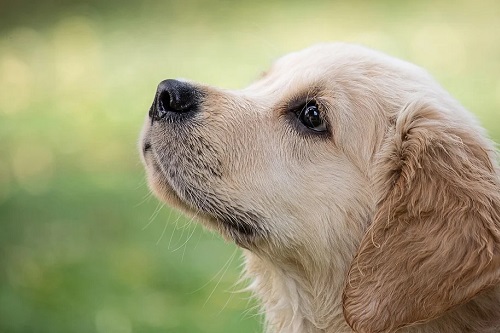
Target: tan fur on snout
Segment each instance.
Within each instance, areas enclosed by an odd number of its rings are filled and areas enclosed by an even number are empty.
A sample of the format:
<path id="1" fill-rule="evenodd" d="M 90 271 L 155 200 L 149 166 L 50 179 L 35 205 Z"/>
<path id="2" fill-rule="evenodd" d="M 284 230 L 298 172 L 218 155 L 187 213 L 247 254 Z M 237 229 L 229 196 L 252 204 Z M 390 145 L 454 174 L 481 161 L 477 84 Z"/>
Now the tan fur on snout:
<path id="1" fill-rule="evenodd" d="M 143 156 L 151 189 L 163 200 L 197 217 L 209 228 L 214 229 L 244 249 L 247 276 L 252 280 L 250 287 L 261 300 L 269 332 L 295 333 L 380 332 L 442 333 L 455 332 L 500 333 L 500 173 L 494 147 L 470 113 L 451 97 L 423 69 L 363 47 L 345 44 L 323 44 L 285 56 L 277 61 L 264 77 L 243 90 L 232 91 L 191 83 L 198 97 L 196 113 L 145 122 L 141 140 Z M 297 114 L 308 105 L 315 105 L 326 126 L 326 132 L 315 132 L 302 123 Z"/>

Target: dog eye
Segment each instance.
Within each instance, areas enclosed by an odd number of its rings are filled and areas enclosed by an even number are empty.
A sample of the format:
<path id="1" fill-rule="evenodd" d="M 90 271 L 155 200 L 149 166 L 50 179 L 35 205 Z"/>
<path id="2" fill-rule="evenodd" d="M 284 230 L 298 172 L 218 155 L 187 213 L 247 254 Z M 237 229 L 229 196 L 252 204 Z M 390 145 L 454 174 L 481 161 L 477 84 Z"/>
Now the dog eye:
<path id="1" fill-rule="evenodd" d="M 320 112 L 316 104 L 308 104 L 303 108 L 297 118 L 308 128 L 314 131 L 318 132 L 322 132 L 326 131 L 326 126 L 320 114 Z"/>

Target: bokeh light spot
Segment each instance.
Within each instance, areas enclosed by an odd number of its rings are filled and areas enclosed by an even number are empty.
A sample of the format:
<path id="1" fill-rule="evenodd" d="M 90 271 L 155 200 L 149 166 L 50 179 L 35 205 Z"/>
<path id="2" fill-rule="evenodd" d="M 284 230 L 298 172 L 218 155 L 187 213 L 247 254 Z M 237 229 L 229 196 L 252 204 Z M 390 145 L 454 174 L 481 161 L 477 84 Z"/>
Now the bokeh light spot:
<path id="1" fill-rule="evenodd" d="M 20 145 L 13 151 L 12 160 L 12 167 L 15 178 L 21 187 L 25 190 L 33 194 L 39 194 L 44 192 L 48 189 L 54 170 L 53 159 L 54 159 L 52 151 L 46 146 L 36 143 L 25 143 Z"/>
<path id="2" fill-rule="evenodd" d="M 55 30 L 53 41 L 53 50 L 55 71 L 58 79 L 58 89 L 63 92 L 84 87 L 86 91 L 94 86 L 98 92 L 100 72 L 100 43 L 92 21 L 88 17 L 78 16 L 65 19 L 58 24 Z"/>
<path id="3" fill-rule="evenodd" d="M 0 160 L 0 203 L 5 200 L 9 197 L 10 189 L 10 179 L 11 177 L 7 163 L 4 161 Z"/>
<path id="4" fill-rule="evenodd" d="M 43 283 L 43 273 L 41 268 L 38 263 L 34 260 L 32 255 L 29 253 L 29 249 L 24 247 L 16 247 L 12 249 L 6 269 L 8 280 L 11 285 L 15 287 L 26 287 L 36 289 L 40 287 Z"/>
<path id="5" fill-rule="evenodd" d="M 132 326 L 130 320 L 123 314 L 116 309 L 112 308 L 103 308 L 96 313 L 95 320 L 96 328 L 98 333 L 132 333 Z"/>
<path id="6" fill-rule="evenodd" d="M 417 30 L 410 44 L 411 50 L 416 62 L 420 65 L 429 69 L 438 69 L 451 75 L 459 75 L 465 68 L 467 64 L 467 54 L 464 39 L 460 31 L 445 24 L 431 24 L 425 25 Z"/>
<path id="7" fill-rule="evenodd" d="M 33 75 L 31 70 L 27 64 L 19 58 L 12 54 L 5 54 L 0 57 L 0 112 L 7 114 L 14 113 L 27 108 L 31 100 Z"/>

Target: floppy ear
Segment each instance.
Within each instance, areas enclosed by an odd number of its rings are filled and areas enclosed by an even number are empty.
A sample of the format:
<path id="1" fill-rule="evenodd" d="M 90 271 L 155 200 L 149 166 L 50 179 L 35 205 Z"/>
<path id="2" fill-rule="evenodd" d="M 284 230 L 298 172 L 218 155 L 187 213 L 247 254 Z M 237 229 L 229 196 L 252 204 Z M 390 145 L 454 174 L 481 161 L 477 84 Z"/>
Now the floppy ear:
<path id="1" fill-rule="evenodd" d="M 500 195 L 499 174 L 494 165 L 494 153 L 491 143 L 481 135 L 476 127 L 467 123 L 463 118 L 459 121 L 455 120 L 459 115 L 441 111 L 430 103 L 416 102 L 407 106 L 400 114 L 383 147 L 377 167 L 376 187 L 381 191 L 374 220 L 363 238 L 349 271 L 343 297 L 344 314 L 349 325 L 357 332 L 369 333 L 392 332 L 399 328 L 428 321 L 438 317 L 451 308 L 467 301 L 483 290 L 500 282 Z"/>

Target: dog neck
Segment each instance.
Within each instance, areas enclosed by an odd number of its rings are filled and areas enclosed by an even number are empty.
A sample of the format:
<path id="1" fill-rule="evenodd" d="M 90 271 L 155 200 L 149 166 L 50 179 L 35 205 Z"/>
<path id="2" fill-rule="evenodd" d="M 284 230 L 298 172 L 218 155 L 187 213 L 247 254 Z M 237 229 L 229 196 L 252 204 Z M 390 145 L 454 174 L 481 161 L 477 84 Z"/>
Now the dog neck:
<path id="1" fill-rule="evenodd" d="M 320 265 L 309 262 L 307 265 L 280 257 L 258 254 L 244 250 L 246 262 L 245 274 L 252 281 L 248 289 L 252 291 L 260 300 L 265 314 L 266 332 L 273 333 L 354 333 L 343 317 L 342 296 L 346 273 L 352 258 L 344 257 L 334 258 Z M 430 321 L 398 330 L 403 333 L 470 332 L 479 333 L 497 333 L 500 326 L 500 287 L 493 287 L 484 291 L 468 302 L 453 309 L 442 316 Z"/>
<path id="2" fill-rule="evenodd" d="M 327 269 L 322 268 L 320 272 L 306 271 L 300 263 L 289 263 L 284 261 L 262 257 L 246 251 L 246 275 L 251 278 L 252 282 L 248 289 L 253 291 L 261 301 L 266 317 L 266 332 L 278 333 L 352 332 L 343 316 L 341 301 L 342 297 L 343 275 L 346 268 L 333 266 Z"/>
<path id="3" fill-rule="evenodd" d="M 324 225 L 334 225 L 352 232 L 340 236 L 333 231 L 323 231 L 327 236 L 309 240 L 306 244 L 300 245 L 296 244 L 291 248 L 259 246 L 255 251 L 245 250 L 246 266 L 245 274 L 252 282 L 249 288 L 260 300 L 265 314 L 266 332 L 279 333 L 323 333 L 327 332 L 344 333 L 353 332 L 348 325 L 343 315 L 342 296 L 346 275 L 363 234 L 366 226 L 370 220 L 371 212 L 359 208 L 345 214 L 331 214 L 338 217 L 333 221 L 326 221 Z M 325 251 L 317 250 L 327 248 L 333 251 Z M 338 216 L 347 216 L 339 220 Z"/>

